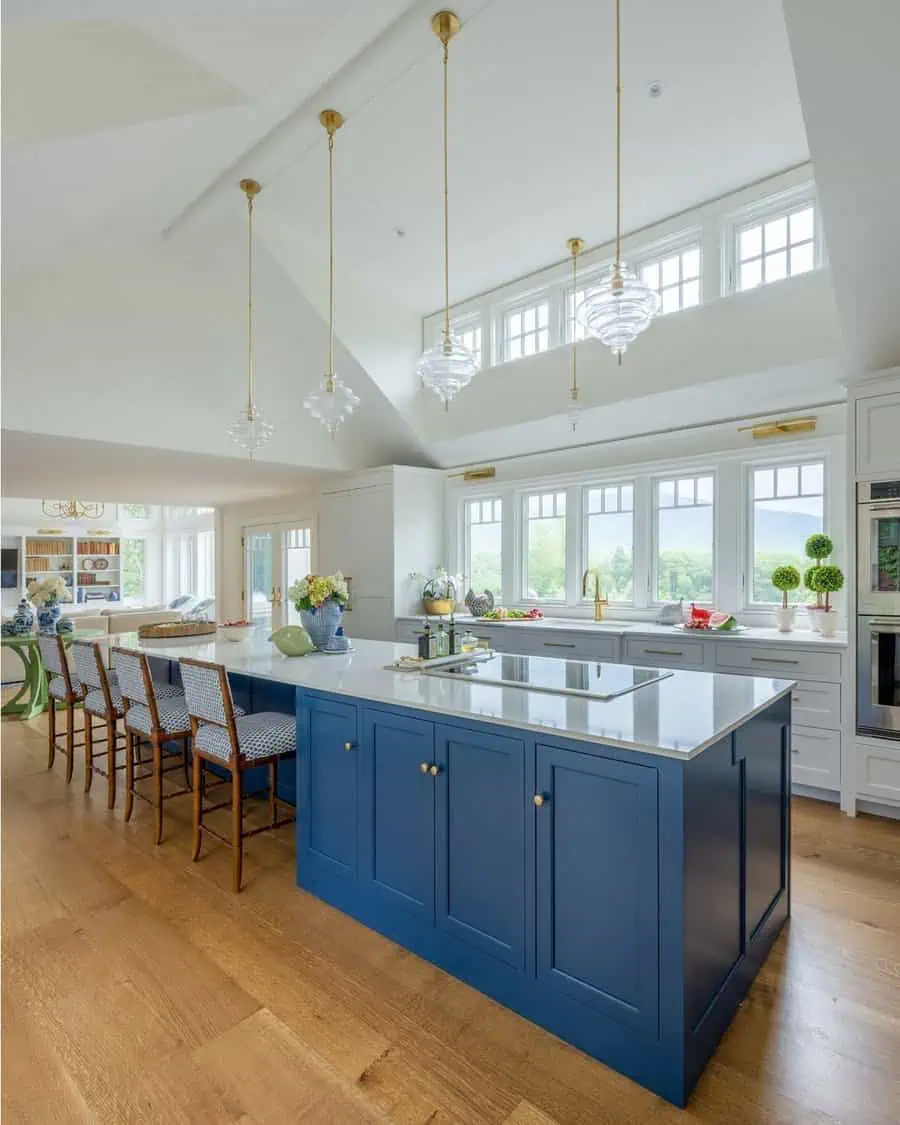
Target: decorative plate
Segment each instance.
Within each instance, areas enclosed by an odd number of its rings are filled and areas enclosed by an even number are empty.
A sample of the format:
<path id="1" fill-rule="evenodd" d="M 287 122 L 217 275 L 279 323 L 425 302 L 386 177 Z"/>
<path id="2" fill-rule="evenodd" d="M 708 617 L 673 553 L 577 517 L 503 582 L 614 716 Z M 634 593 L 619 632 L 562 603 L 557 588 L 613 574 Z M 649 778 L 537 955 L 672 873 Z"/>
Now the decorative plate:
<path id="1" fill-rule="evenodd" d="M 109 566 L 109 560 L 106 558 L 100 558 L 93 560 L 93 569 L 98 570 L 106 570 Z"/>
<path id="2" fill-rule="evenodd" d="M 97 561 L 90 558 L 84 558 L 81 564 L 82 570 L 87 571 L 94 570 Z"/>
<path id="3" fill-rule="evenodd" d="M 730 634 L 738 634 L 746 632 L 748 627 L 740 624 L 736 625 L 730 629 L 726 630 L 714 628 L 701 629 L 695 628 L 691 628 L 682 623 L 672 626 L 677 630 L 694 634 L 726 636 Z"/>

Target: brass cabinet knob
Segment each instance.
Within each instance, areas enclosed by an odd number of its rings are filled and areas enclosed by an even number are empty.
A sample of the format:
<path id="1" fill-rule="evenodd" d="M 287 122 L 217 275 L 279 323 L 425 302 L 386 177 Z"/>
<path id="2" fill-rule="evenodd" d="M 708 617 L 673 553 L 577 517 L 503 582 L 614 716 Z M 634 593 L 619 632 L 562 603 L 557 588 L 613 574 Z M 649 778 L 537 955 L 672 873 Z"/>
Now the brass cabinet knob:
<path id="1" fill-rule="evenodd" d="M 344 750 L 348 752 L 354 750 L 356 744 L 350 741 L 344 742 Z"/>
<path id="2" fill-rule="evenodd" d="M 423 774 L 427 774 L 429 771 L 429 764 L 426 762 L 420 762 L 420 770 Z"/>
<path id="3" fill-rule="evenodd" d="M 436 764 L 432 764 L 430 768 L 430 772 L 433 777 L 435 777 L 442 772 L 440 766 Z"/>
<path id="4" fill-rule="evenodd" d="M 533 802 L 535 806 L 540 807 L 544 805 L 546 799 L 544 795 L 540 793 L 538 793 L 533 796 Z"/>

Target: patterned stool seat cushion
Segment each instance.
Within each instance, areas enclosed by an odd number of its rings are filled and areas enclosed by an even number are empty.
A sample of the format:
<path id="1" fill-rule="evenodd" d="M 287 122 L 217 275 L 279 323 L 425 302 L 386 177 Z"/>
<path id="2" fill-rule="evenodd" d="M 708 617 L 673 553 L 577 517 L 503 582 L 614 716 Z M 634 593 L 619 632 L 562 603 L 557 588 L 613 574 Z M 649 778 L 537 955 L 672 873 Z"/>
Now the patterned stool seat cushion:
<path id="1" fill-rule="evenodd" d="M 54 698 L 60 700 L 65 700 L 67 696 L 67 691 L 65 679 L 61 674 L 53 677 L 50 681 L 48 686 L 49 694 Z M 84 689 L 80 681 L 73 675 L 71 679 L 72 690 L 75 697 L 80 698 L 83 693 Z"/>
<path id="2" fill-rule="evenodd" d="M 165 733 L 182 733 L 190 730 L 190 719 L 183 694 L 176 697 L 157 698 L 157 709 L 161 730 Z M 126 724 L 128 728 L 148 736 L 153 732 L 152 719 L 149 707 L 143 704 L 133 703 L 128 710 Z"/>
<path id="3" fill-rule="evenodd" d="M 99 689 L 93 689 L 86 694 L 83 703 L 84 710 L 96 716 L 107 717 L 106 702 L 103 691 Z M 111 686 L 111 698 L 116 717 L 121 717 L 125 712 L 124 700 L 119 692 Z"/>
<path id="4" fill-rule="evenodd" d="M 240 752 L 244 758 L 253 759 L 292 754 L 296 751 L 296 719 L 294 715 L 271 712 L 261 712 L 236 718 L 235 724 Z M 204 722 L 199 726 L 194 742 L 195 748 L 226 761 L 231 757 L 231 746 L 227 728 Z"/>

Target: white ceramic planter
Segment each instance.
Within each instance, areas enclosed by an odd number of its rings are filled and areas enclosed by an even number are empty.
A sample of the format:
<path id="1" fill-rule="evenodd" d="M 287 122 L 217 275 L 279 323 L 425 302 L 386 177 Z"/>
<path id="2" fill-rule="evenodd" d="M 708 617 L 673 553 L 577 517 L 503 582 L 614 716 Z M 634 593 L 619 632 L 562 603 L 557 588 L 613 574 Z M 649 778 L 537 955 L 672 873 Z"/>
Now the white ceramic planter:
<path id="1" fill-rule="evenodd" d="M 796 615 L 796 607 L 790 606 L 786 608 L 780 606 L 774 610 L 774 614 L 776 625 L 779 631 L 783 633 L 788 633 L 793 631 Z"/>
<path id="2" fill-rule="evenodd" d="M 831 637 L 835 636 L 837 629 L 838 617 L 838 613 L 833 609 L 826 611 L 824 609 L 817 612 L 815 616 L 818 620 L 818 628 L 823 637 Z"/>
<path id="3" fill-rule="evenodd" d="M 806 606 L 811 632 L 821 632 L 819 620 L 822 611 L 821 607 L 810 605 Z"/>

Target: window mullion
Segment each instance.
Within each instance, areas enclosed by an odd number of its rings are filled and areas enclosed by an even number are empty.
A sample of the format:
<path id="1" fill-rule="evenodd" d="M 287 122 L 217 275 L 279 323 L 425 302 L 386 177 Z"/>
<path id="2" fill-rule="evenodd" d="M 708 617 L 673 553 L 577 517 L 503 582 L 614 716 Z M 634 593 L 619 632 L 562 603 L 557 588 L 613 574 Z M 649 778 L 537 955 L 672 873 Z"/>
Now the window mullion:
<path id="1" fill-rule="evenodd" d="M 634 477 L 633 514 L 634 537 L 633 542 L 633 587 L 635 608 L 647 608 L 651 600 L 652 565 L 651 567 L 654 514 L 652 498 L 651 479 L 648 474 Z"/>
<path id="2" fill-rule="evenodd" d="M 579 485 L 570 485 L 566 490 L 566 604 L 570 606 L 578 605 L 580 598 L 580 586 L 582 571 L 579 567 L 582 557 L 582 538 L 583 506 L 581 502 L 584 493 Z"/>

